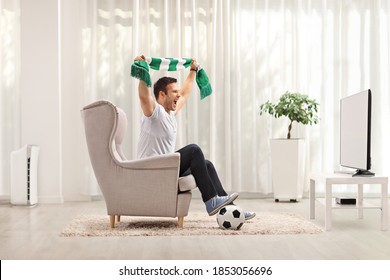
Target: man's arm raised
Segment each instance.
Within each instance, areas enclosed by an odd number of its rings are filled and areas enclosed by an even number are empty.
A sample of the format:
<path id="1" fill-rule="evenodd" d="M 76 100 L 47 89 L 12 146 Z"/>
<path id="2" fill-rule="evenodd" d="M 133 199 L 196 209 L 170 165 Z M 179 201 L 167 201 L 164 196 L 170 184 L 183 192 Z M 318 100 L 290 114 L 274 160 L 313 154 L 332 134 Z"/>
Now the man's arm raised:
<path id="1" fill-rule="evenodd" d="M 196 76 L 197 67 L 198 67 L 197 63 L 195 59 L 193 59 L 193 60 L 190 67 L 190 71 L 185 81 L 184 82 L 182 87 L 180 91 L 180 98 L 177 103 L 176 112 L 177 112 L 183 107 L 185 103 L 188 99 L 190 95 L 192 90 L 192 86 Z"/>
<path id="2" fill-rule="evenodd" d="M 148 117 L 152 115 L 155 107 L 155 101 L 153 97 L 151 96 L 150 89 L 149 89 L 144 81 L 140 80 L 139 82 L 138 91 L 140 100 L 141 108 L 144 114 L 144 115 Z M 137 56 L 134 60 L 135 61 L 145 60 L 146 59 L 144 55 L 139 55 L 141 56 Z"/>

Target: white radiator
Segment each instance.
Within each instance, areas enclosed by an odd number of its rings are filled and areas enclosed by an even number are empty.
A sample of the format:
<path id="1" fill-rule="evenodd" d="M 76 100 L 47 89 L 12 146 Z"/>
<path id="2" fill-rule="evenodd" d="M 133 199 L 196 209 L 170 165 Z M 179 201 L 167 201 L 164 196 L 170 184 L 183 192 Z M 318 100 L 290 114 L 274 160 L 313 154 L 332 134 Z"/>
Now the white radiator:
<path id="1" fill-rule="evenodd" d="M 39 148 L 38 146 L 31 145 L 27 145 L 16 151 L 11 152 L 11 176 L 10 180 L 11 184 L 11 204 L 16 205 L 22 205 L 33 206 L 37 204 L 38 202 L 37 179 Z"/>

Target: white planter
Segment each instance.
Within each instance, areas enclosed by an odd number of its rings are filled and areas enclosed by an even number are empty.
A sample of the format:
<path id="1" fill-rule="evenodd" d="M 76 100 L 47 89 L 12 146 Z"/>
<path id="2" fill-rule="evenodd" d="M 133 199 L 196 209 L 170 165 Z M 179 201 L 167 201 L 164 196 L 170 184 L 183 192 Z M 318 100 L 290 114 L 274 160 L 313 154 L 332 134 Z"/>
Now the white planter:
<path id="1" fill-rule="evenodd" d="M 283 200 L 296 201 L 302 198 L 303 194 L 304 176 L 305 148 L 305 143 L 304 139 L 271 139 L 271 158 L 272 176 L 274 197 L 275 201 Z"/>

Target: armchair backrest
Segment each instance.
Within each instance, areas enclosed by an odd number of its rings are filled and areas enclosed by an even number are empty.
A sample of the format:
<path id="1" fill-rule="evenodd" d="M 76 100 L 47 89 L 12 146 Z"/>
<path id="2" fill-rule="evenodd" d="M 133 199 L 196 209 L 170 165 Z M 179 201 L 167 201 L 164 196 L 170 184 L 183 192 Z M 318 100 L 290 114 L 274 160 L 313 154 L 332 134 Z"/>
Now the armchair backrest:
<path id="1" fill-rule="evenodd" d="M 114 131 L 113 140 L 115 142 L 111 143 L 113 144 L 112 148 L 113 148 L 114 155 L 118 161 L 123 161 L 127 160 L 122 150 L 122 143 L 126 132 L 128 121 L 127 122 L 127 117 L 125 113 L 121 108 L 115 107 L 117 112 L 117 124 L 116 131 Z"/>
<path id="2" fill-rule="evenodd" d="M 122 151 L 121 144 L 124 137 L 127 125 L 127 121 L 126 114 L 120 109 L 109 102 L 100 100 L 90 104 L 84 107 L 81 112 L 84 125 L 88 151 L 93 169 L 104 196 L 105 189 L 104 191 L 105 182 L 111 177 L 109 173 L 111 168 L 115 164 L 114 160 L 123 161 L 126 159 Z"/>

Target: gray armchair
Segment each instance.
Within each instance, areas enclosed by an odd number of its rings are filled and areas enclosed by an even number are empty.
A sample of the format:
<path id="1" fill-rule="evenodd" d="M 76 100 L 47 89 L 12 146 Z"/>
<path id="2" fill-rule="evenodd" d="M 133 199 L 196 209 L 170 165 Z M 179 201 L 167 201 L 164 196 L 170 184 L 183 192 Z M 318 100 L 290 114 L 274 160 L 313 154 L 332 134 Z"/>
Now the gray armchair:
<path id="1" fill-rule="evenodd" d="M 84 107 L 81 111 L 84 124 L 86 140 L 90 159 L 96 178 L 105 200 L 111 227 L 115 228 L 115 216 L 118 223 L 121 216 L 135 216 L 178 217 L 178 226 L 183 228 L 184 217 L 188 215 L 188 211 L 192 195 L 191 190 L 195 188 L 196 184 L 192 175 L 179 178 L 180 154 L 176 153 L 136 160 L 127 160 L 122 150 L 121 146 L 127 127 L 127 118 L 125 112 L 108 101 L 100 100 Z"/>

